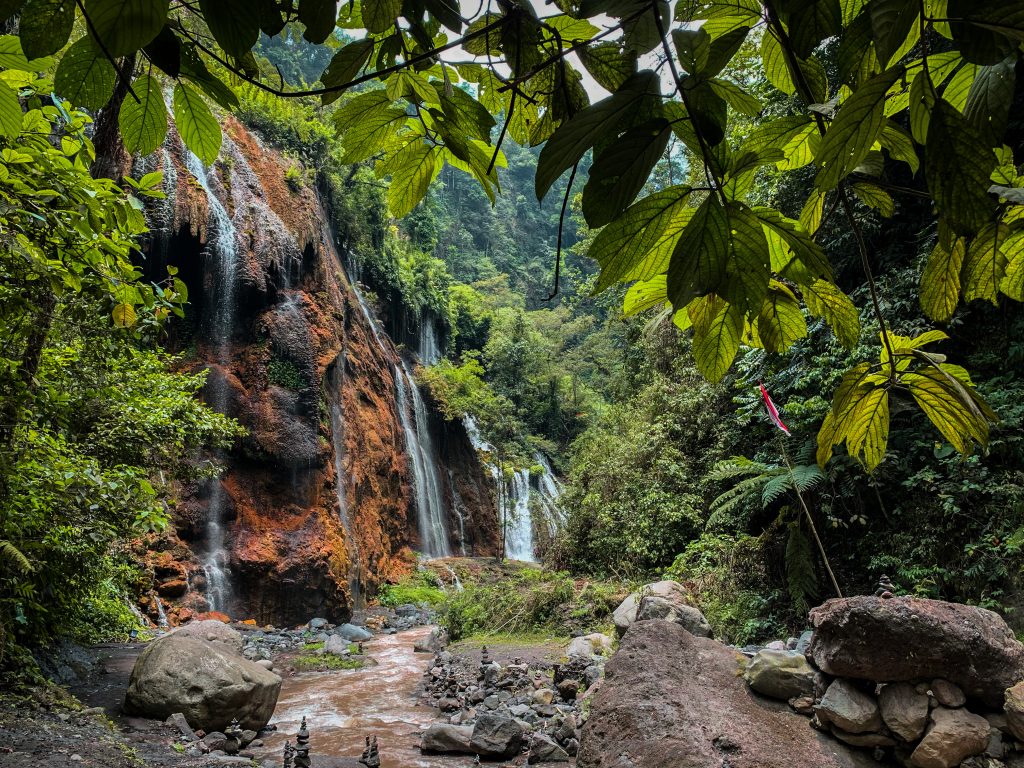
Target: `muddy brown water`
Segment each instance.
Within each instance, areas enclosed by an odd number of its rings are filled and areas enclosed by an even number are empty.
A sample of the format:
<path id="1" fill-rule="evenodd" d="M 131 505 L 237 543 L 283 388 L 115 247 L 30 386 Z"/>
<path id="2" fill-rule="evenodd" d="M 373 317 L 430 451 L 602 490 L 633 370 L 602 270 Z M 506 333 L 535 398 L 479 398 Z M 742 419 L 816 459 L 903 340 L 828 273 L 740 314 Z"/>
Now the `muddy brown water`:
<path id="1" fill-rule="evenodd" d="M 423 674 L 434 660 L 431 654 L 413 652 L 415 642 L 429 635 L 432 627 L 421 627 L 393 635 L 381 635 L 363 644 L 364 651 L 378 663 L 363 669 L 300 673 L 284 680 L 272 722 L 278 730 L 264 737 L 264 747 L 254 751 L 260 756 L 280 756 L 286 738 L 294 743 L 301 719 L 305 715 L 310 736 L 311 755 L 328 757 L 358 757 L 363 749 L 365 736 L 377 736 L 383 768 L 457 768 L 474 765 L 472 758 L 421 754 L 419 747 L 421 732 L 436 719 L 436 710 L 419 696 Z"/>

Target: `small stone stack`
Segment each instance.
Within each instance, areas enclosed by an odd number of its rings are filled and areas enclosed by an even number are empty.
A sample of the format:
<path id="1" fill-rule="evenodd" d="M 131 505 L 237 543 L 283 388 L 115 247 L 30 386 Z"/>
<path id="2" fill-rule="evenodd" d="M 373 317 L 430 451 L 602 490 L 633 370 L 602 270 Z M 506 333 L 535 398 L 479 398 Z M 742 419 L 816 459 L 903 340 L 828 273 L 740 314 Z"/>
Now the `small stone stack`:
<path id="1" fill-rule="evenodd" d="M 309 741 L 309 734 L 306 723 L 306 718 L 303 716 L 296 738 L 295 755 L 294 764 L 295 768 L 311 768 L 311 763 L 309 755 L 310 750 Z"/>

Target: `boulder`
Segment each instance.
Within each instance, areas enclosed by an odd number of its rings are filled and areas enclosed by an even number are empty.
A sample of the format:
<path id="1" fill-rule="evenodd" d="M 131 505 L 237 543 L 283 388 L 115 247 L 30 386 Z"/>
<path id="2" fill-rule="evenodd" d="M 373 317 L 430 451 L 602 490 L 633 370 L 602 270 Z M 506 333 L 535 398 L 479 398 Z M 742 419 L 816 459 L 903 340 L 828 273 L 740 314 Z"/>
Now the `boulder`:
<path id="1" fill-rule="evenodd" d="M 1020 682 L 1006 690 L 1004 704 L 1006 720 L 1006 729 L 1019 740 L 1024 741 L 1024 682 Z"/>
<path id="2" fill-rule="evenodd" d="M 850 680 L 836 679 L 830 684 L 815 711 L 820 721 L 824 723 L 830 723 L 848 734 L 859 734 L 877 732 L 882 724 L 878 704 L 873 697 L 858 689 Z"/>
<path id="3" fill-rule="evenodd" d="M 593 633 L 572 639 L 567 648 L 566 655 L 570 657 L 576 656 L 587 657 L 602 655 L 607 655 L 611 652 L 612 640 L 608 636 L 600 633 Z"/>
<path id="4" fill-rule="evenodd" d="M 152 642 L 137 659 L 131 675 L 125 699 L 124 709 L 127 714 L 144 716 L 164 720 L 176 713 L 181 713 L 192 727 L 209 732 L 221 731 L 229 725 L 233 717 L 237 717 L 244 728 L 258 731 L 268 723 L 276 705 L 281 685 L 281 677 L 227 649 L 224 644 L 195 639 L 176 632 Z"/>
<path id="5" fill-rule="evenodd" d="M 472 754 L 471 742 L 474 726 L 466 725 L 452 725 L 444 723 L 432 723 L 422 735 L 420 748 L 423 752 Z"/>
<path id="6" fill-rule="evenodd" d="M 912 597 L 877 598 L 872 595 L 830 600 L 811 611 L 810 618 L 815 629 L 808 651 L 809 658 L 819 669 L 833 676 L 858 678 L 879 682 L 929 680 L 940 677 L 957 685 L 969 698 L 976 698 L 993 707 L 1002 706 L 1004 689 L 1024 679 L 1024 648 L 1000 616 L 990 611 L 973 606 Z"/>
<path id="7" fill-rule="evenodd" d="M 927 695 L 918 692 L 914 686 L 908 683 L 894 683 L 883 686 L 879 696 L 879 707 L 882 719 L 887 728 L 906 742 L 912 742 L 921 737 L 928 722 L 929 700 Z"/>
<path id="8" fill-rule="evenodd" d="M 335 632 L 343 638 L 351 642 L 363 642 L 372 639 L 373 633 L 363 627 L 347 623 L 337 628 Z"/>
<path id="9" fill-rule="evenodd" d="M 348 655 L 350 652 L 349 645 L 349 641 L 338 635 L 330 635 L 324 643 L 323 648 L 323 653 L 338 656 Z"/>
<path id="10" fill-rule="evenodd" d="M 488 712 L 480 715 L 473 727 L 470 744 L 472 752 L 481 756 L 508 759 L 516 756 L 521 752 L 524 730 L 520 724 L 509 716 L 496 713 Z"/>
<path id="11" fill-rule="evenodd" d="M 618 636 L 622 636 L 625 632 L 637 619 L 637 614 L 642 597 L 647 596 L 657 596 L 666 598 L 675 604 L 686 606 L 689 602 L 689 593 L 682 585 L 675 581 L 667 580 L 644 585 L 640 590 L 629 595 L 616 609 L 613 614 L 613 619 Z"/>
<path id="12" fill-rule="evenodd" d="M 816 674 L 803 655 L 792 651 L 766 649 L 759 652 L 748 662 L 744 671 L 744 678 L 753 690 L 763 695 L 776 699 L 787 701 L 791 698 L 814 693 Z"/>
<path id="13" fill-rule="evenodd" d="M 712 637 L 712 631 L 710 625 L 700 611 L 696 608 L 687 604 L 680 604 L 672 598 L 668 598 L 657 595 L 642 596 L 637 612 L 636 621 L 654 620 L 656 619 L 669 621 L 678 624 L 688 631 L 695 635 L 703 637 Z"/>
<path id="14" fill-rule="evenodd" d="M 605 679 L 591 700 L 590 715 L 582 730 L 576 766 L 585 768 L 721 768 L 725 759 L 732 768 L 765 768 L 782 763 L 788 768 L 878 768 L 869 755 L 835 741 L 832 737 L 808 727 L 807 719 L 793 712 L 785 703 L 765 699 L 753 693 L 737 673 L 737 652 L 711 639 L 696 637 L 675 623 L 654 620 L 634 623 L 624 636 L 618 651 L 607 664 Z"/>
<path id="15" fill-rule="evenodd" d="M 431 653 L 436 654 L 444 650 L 448 643 L 448 635 L 446 630 L 440 627 L 434 627 L 430 634 L 425 638 L 418 640 L 414 643 L 414 652 L 421 653 Z"/>
<path id="16" fill-rule="evenodd" d="M 910 764 L 916 768 L 953 768 L 969 757 L 982 754 L 987 747 L 989 739 L 989 725 L 987 720 L 964 709 L 950 709 L 943 707 L 936 707 L 931 714 L 931 727 L 911 755 Z"/>
<path id="17" fill-rule="evenodd" d="M 531 742 L 528 763 L 533 764 L 539 763 L 562 762 L 569 762 L 569 754 L 551 738 L 543 734 L 538 733 L 533 736 Z"/>
<path id="18" fill-rule="evenodd" d="M 932 681 L 930 685 L 930 689 L 939 705 L 949 708 L 958 708 L 966 704 L 966 697 L 963 692 L 959 687 L 945 679 L 939 678 Z"/>
<path id="19" fill-rule="evenodd" d="M 244 647 L 244 639 L 240 633 L 218 620 L 211 619 L 191 622 L 174 630 L 173 635 L 180 637 L 186 637 L 217 644 L 230 649 L 237 653 L 241 654 Z"/>

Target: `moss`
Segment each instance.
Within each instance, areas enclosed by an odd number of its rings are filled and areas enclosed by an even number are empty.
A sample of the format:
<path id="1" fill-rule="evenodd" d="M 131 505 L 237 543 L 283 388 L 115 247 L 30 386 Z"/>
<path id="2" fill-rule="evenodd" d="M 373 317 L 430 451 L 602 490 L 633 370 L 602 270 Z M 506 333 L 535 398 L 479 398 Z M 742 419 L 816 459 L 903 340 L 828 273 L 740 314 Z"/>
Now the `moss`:
<path id="1" fill-rule="evenodd" d="M 267 363 L 267 377 L 268 383 L 297 391 L 304 389 L 306 385 L 301 373 L 297 367 L 290 361 L 275 357 Z"/>
<path id="2" fill-rule="evenodd" d="M 324 642 L 308 642 L 303 645 L 303 650 L 312 651 L 318 650 L 324 647 Z"/>
<path id="3" fill-rule="evenodd" d="M 319 655 L 309 654 L 304 654 L 295 657 L 292 662 L 296 668 L 302 671 L 315 671 L 359 669 L 365 665 L 362 660 L 341 657 L 330 654 Z"/>

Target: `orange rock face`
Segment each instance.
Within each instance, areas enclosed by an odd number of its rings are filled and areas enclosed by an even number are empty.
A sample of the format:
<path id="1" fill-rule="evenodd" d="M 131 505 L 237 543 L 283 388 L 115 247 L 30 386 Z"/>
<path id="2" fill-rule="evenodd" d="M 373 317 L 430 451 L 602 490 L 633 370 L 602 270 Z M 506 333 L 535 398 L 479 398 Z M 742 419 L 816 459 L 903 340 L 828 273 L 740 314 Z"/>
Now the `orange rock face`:
<path id="1" fill-rule="evenodd" d="M 372 595 L 378 584 L 408 572 L 417 543 L 412 478 L 396 404 L 393 374 L 398 352 L 384 333 L 374 334 L 348 281 L 314 189 L 293 190 L 284 180 L 290 163 L 230 118 L 225 125 L 225 146 L 208 186 L 231 218 L 237 251 L 232 331 L 226 342 L 210 333 L 209 320 L 226 293 L 216 280 L 212 240 L 216 235 L 209 197 L 191 172 L 181 143 L 173 136 L 162 162 L 171 203 L 157 214 L 163 231 L 150 250 L 178 268 L 190 289 L 192 337 L 179 339 L 182 347 L 194 349 L 193 369 L 209 368 L 206 396 L 243 424 L 249 432 L 222 460 L 226 465 L 219 504 L 212 507 L 213 483 L 182 488 L 175 523 L 176 534 L 192 557 L 182 557 L 180 545 L 148 556 L 169 622 L 209 610 L 209 581 L 200 564 L 209 533 L 211 509 L 218 509 L 230 589 L 220 608 L 236 618 L 252 618 L 260 623 L 297 624 L 319 615 L 338 622 L 349 617 L 356 591 Z M 434 420 L 443 455 L 449 505 L 458 500 L 466 522 L 467 551 L 482 555 L 495 551 L 497 517 L 486 478 L 461 426 Z M 451 520 L 452 551 L 459 552 L 458 527 Z"/>

